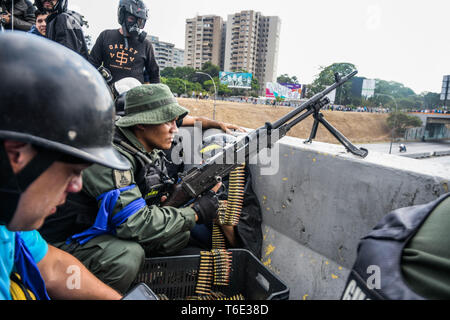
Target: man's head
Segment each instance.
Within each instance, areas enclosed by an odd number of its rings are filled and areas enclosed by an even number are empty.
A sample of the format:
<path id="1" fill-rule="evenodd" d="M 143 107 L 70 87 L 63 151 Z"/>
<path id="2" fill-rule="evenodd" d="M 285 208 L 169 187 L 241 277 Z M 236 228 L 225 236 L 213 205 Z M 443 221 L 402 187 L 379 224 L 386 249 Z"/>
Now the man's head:
<path id="1" fill-rule="evenodd" d="M 46 18 L 48 17 L 49 13 L 45 11 L 38 10 L 37 9 L 35 13 L 36 21 L 36 27 L 40 34 L 44 36 L 46 35 Z"/>
<path id="2" fill-rule="evenodd" d="M 127 92 L 125 100 L 125 115 L 116 122 L 117 127 L 132 128 L 135 134 L 149 152 L 154 149 L 169 149 L 173 141 L 174 135 L 178 130 L 175 122 L 188 114 L 188 110 L 180 106 L 167 85 L 161 84 L 146 84 L 132 89 Z"/>
<path id="3" fill-rule="evenodd" d="M 80 172 L 90 164 L 95 163 L 121 170 L 129 169 L 129 164 L 112 146 L 114 111 L 114 104 L 110 93 L 104 81 L 97 71 L 82 57 L 68 49 L 42 37 L 29 37 L 22 32 L 0 34 L 0 75 L 0 155 L 0 224 L 6 225 L 13 230 L 30 230 L 39 227 L 45 217 L 54 212 L 56 207 L 64 202 L 67 193 L 79 191 L 81 184 Z"/>
<path id="4" fill-rule="evenodd" d="M 142 0 L 120 0 L 118 10 L 118 21 L 122 28 L 123 33 L 126 37 L 130 36 L 134 37 L 138 37 L 142 31 L 145 25 L 148 18 L 148 10 L 145 4 Z"/>
<path id="5" fill-rule="evenodd" d="M 68 194 L 81 191 L 82 186 L 81 171 L 90 165 L 81 161 L 77 163 L 66 162 L 62 159 L 52 163 L 47 169 L 28 185 L 21 194 L 16 208 L 16 212 L 10 220 L 8 224 L 8 228 L 13 231 L 38 229 L 43 223 L 46 217 L 56 212 L 56 208 L 64 203 Z M 37 155 L 39 152 L 32 144 L 11 140 L 1 141 L 4 152 L 2 156 L 6 156 L 9 161 L 12 172 L 15 176 L 20 176 Z"/>
<path id="6" fill-rule="evenodd" d="M 41 11 L 53 12 L 57 11 L 58 12 L 62 12 L 67 10 L 67 0 L 36 0 L 35 2 L 35 6 Z"/>

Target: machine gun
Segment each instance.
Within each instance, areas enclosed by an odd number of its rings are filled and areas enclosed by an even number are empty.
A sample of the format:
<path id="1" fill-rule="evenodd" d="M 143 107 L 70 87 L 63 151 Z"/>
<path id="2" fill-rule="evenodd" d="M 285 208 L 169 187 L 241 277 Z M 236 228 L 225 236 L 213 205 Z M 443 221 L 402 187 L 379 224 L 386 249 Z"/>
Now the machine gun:
<path id="1" fill-rule="evenodd" d="M 191 170 L 183 176 L 180 183 L 175 186 L 168 200 L 164 202 L 164 206 L 171 206 L 178 207 L 185 204 L 190 200 L 209 190 L 233 170 L 244 163 L 247 163 L 250 158 L 266 148 L 271 148 L 273 144 L 286 135 L 290 129 L 311 115 L 314 117 L 314 124 L 309 139 L 304 143 L 311 143 L 315 136 L 320 123 L 345 147 L 348 152 L 364 158 L 368 155 L 368 150 L 356 147 L 341 133 L 329 123 L 325 120 L 323 115 L 320 110 L 331 102 L 326 96 L 331 92 L 341 86 L 355 75 L 357 75 L 357 70 L 342 78 L 337 74 L 335 74 L 335 83 L 311 98 L 300 106 L 273 123 L 267 123 L 263 126 L 249 133 L 242 138 L 227 146 L 220 152 L 198 167 Z M 266 142 L 261 145 L 261 141 Z"/>

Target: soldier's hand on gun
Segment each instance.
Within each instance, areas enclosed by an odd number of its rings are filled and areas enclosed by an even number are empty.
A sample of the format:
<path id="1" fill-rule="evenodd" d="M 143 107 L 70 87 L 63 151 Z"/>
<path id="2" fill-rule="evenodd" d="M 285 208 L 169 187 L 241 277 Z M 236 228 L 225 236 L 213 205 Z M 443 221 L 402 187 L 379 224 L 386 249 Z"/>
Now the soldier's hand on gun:
<path id="1" fill-rule="evenodd" d="M 217 212 L 219 205 L 219 201 L 217 197 L 216 193 L 221 187 L 222 183 L 219 183 L 210 190 L 205 194 L 201 196 L 193 203 L 192 207 L 197 215 L 197 223 L 202 224 L 206 224 L 212 222 L 217 216 Z"/>

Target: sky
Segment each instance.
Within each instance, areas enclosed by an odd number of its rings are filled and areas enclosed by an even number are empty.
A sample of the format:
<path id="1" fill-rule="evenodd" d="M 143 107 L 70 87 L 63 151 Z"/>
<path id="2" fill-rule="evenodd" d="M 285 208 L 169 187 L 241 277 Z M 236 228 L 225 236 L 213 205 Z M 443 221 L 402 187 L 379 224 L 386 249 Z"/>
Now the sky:
<path id="1" fill-rule="evenodd" d="M 325 67 L 337 62 L 347 62 L 356 65 L 360 77 L 399 82 L 412 89 L 417 94 L 427 91 L 441 93 L 443 75 L 450 75 L 450 30 L 448 22 L 450 10 L 450 1 L 444 0 L 279 0 L 172 0 L 166 1 L 144 0 L 149 9 L 149 19 L 145 27 L 147 33 L 158 37 L 161 41 L 174 43 L 177 48 L 184 49 L 185 21 L 198 15 L 218 15 L 227 21 L 227 16 L 244 10 L 255 10 L 266 16 L 277 16 L 281 18 L 281 31 L 277 75 L 286 74 L 297 77 L 302 84 L 311 83 L 320 72 L 320 67 Z M 118 0 L 68 0 L 70 9 L 77 11 L 86 16 L 90 26 L 87 32 L 95 40 L 100 32 L 106 29 L 118 28 L 117 15 Z"/>

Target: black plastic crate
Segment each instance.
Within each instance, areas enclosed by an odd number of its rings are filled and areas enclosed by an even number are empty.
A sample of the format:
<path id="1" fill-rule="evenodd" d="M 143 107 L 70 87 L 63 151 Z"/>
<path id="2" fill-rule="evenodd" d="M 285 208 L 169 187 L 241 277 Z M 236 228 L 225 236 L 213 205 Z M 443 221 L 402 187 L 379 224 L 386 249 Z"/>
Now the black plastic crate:
<path id="1" fill-rule="evenodd" d="M 213 286 L 211 291 L 221 292 L 227 296 L 233 296 L 237 294 L 243 294 L 246 300 L 287 300 L 289 297 L 289 288 L 271 271 L 264 266 L 250 251 L 242 249 L 231 249 L 233 259 L 230 277 L 230 284 L 227 286 Z M 195 290 L 200 260 L 200 255 L 187 255 L 185 256 L 180 256 L 153 258 L 146 259 L 144 265 L 135 282 L 137 283 L 142 282 L 146 284 L 157 294 L 165 294 L 170 300 L 179 299 L 183 299 L 189 296 L 196 296 Z"/>

